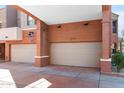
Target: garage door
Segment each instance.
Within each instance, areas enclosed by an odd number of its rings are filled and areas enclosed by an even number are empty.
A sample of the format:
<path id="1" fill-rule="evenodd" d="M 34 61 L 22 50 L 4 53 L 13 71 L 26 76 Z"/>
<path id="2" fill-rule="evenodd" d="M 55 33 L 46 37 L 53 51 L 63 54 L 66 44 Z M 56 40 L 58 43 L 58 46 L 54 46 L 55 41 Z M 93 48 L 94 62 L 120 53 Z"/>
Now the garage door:
<path id="1" fill-rule="evenodd" d="M 52 43 L 51 46 L 51 60 L 52 64 L 63 65 L 75 66 L 90 67 L 97 67 L 99 66 L 99 62 L 101 53 L 101 43 L 93 42 L 91 43 Z"/>
<path id="2" fill-rule="evenodd" d="M 34 58 L 36 55 L 36 45 L 34 44 L 15 44 L 11 46 L 11 61 L 14 62 L 18 62 L 29 63 L 33 63 L 34 62 Z"/>

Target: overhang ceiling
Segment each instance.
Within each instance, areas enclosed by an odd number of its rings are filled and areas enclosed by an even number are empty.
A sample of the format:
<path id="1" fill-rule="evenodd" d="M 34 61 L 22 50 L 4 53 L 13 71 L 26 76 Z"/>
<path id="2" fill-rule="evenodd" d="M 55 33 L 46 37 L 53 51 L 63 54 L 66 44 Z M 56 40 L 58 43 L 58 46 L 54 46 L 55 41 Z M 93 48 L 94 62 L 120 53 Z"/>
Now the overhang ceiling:
<path id="1" fill-rule="evenodd" d="M 33 5 L 35 6 L 31 5 L 25 5 L 27 6 L 21 5 L 20 7 L 26 10 L 43 21 L 47 24 L 49 25 L 54 24 L 59 24 L 72 22 L 76 22 L 90 20 L 101 19 L 102 17 L 102 6 L 100 5 Z"/>

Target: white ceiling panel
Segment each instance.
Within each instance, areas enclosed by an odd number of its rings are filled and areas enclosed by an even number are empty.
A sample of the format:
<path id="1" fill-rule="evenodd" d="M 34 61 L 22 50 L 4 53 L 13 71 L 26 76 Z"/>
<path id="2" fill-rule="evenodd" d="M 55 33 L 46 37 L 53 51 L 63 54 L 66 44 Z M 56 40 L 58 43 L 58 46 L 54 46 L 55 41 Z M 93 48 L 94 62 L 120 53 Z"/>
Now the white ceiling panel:
<path id="1" fill-rule="evenodd" d="M 59 24 L 73 22 L 83 21 L 90 20 L 101 19 L 102 17 L 102 6 L 100 5 L 33 5 L 35 6 L 31 5 L 25 5 L 27 6 L 21 5 L 20 7 L 24 8 L 26 10 L 31 13 L 35 16 L 39 18 L 46 23 L 50 25 L 53 24 Z"/>

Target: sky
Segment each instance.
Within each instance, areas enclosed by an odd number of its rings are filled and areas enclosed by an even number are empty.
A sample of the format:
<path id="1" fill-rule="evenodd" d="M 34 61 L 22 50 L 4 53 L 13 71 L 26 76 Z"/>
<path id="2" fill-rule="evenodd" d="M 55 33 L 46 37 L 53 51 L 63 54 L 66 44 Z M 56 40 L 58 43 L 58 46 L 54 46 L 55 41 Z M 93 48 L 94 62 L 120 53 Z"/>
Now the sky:
<path id="1" fill-rule="evenodd" d="M 4 5 L 0 5 L 0 8 L 4 8 L 6 6 Z"/>
<path id="2" fill-rule="evenodd" d="M 124 30 L 124 5 L 113 5 L 112 8 L 112 12 L 118 14 L 119 16 L 118 28 L 119 32 L 119 36 L 121 36 L 122 30 Z"/>

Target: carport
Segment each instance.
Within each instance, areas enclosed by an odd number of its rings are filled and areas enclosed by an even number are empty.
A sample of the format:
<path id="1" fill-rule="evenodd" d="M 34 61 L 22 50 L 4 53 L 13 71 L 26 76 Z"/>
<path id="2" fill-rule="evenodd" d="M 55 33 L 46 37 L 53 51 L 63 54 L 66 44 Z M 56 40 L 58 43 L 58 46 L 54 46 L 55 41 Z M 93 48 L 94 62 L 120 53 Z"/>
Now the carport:
<path id="1" fill-rule="evenodd" d="M 35 66 L 40 66 L 38 67 L 45 66 L 50 64 L 65 65 L 75 66 L 90 67 L 96 67 L 100 66 L 101 70 L 101 72 L 111 72 L 111 62 L 110 53 L 111 55 L 110 48 L 111 48 L 110 43 L 110 34 L 109 34 L 111 30 L 111 6 L 106 5 L 104 6 L 98 5 L 94 6 L 90 5 L 91 6 L 14 6 L 14 7 L 23 12 L 31 16 L 37 20 L 37 33 L 36 37 L 37 37 L 36 45 L 37 53 L 36 51 L 35 62 Z M 49 36 L 48 31 L 49 25 L 61 24 L 65 23 L 69 23 L 83 21 L 95 20 L 96 19 L 101 19 L 102 21 L 102 41 L 100 45 L 100 43 L 96 44 L 98 42 L 90 42 L 86 41 L 84 42 L 80 42 L 80 44 L 72 42 L 68 43 L 69 42 L 50 42 L 49 44 Z M 74 50 L 80 51 L 74 55 L 75 51 L 73 52 L 72 53 L 72 54 L 65 56 L 65 54 L 70 53 L 68 52 Z M 86 52 L 88 54 L 81 54 L 82 52 Z M 63 48 L 66 47 L 68 47 L 67 51 Z M 71 40 L 76 39 L 72 37 Z M 85 50 L 81 50 L 81 51 L 79 50 L 83 48 Z M 92 54 L 90 54 L 90 51 L 92 51 Z M 74 62 L 77 60 L 79 62 Z M 60 26 L 58 25 L 58 27 L 61 27 L 61 25 Z M 83 56 L 79 56 L 79 55 L 83 55 Z M 61 52 L 59 51 L 60 49 L 61 51 Z M 64 52 L 63 53 L 63 54 L 60 53 Z M 88 11 L 91 10 L 93 11 Z M 69 50 L 70 49 L 71 49 L 73 50 Z"/>

